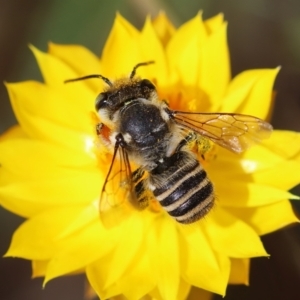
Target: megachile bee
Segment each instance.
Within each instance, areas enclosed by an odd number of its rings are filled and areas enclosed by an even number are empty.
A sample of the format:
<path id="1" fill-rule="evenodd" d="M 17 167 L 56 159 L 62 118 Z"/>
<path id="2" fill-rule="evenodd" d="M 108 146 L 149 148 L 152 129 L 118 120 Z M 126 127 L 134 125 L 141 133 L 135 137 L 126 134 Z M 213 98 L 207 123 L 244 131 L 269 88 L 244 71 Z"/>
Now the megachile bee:
<path id="1" fill-rule="evenodd" d="M 95 106 L 101 120 L 97 127 L 98 135 L 108 147 L 113 149 L 112 161 L 103 186 L 100 201 L 100 218 L 105 221 L 105 215 L 121 209 L 123 203 L 128 202 L 138 209 L 143 209 L 147 207 L 151 199 L 156 199 L 169 215 L 180 223 L 186 224 L 195 222 L 207 214 L 213 206 L 215 198 L 213 185 L 199 161 L 189 146 L 192 142 L 202 143 L 203 139 L 208 139 L 225 148 L 237 153 L 241 153 L 251 145 L 269 137 L 273 127 L 268 123 L 253 116 L 229 113 L 203 113 L 172 110 L 165 101 L 159 100 L 155 85 L 147 79 L 142 79 L 135 76 L 137 68 L 153 63 L 153 61 L 136 64 L 128 78 L 122 78 L 112 82 L 107 78 L 101 75 L 91 75 L 65 81 L 68 82 L 96 78 L 100 78 L 107 84 L 107 88 L 97 96 Z M 138 166 L 134 171 L 132 162 Z M 117 213 L 114 218 L 118 221 Z"/>

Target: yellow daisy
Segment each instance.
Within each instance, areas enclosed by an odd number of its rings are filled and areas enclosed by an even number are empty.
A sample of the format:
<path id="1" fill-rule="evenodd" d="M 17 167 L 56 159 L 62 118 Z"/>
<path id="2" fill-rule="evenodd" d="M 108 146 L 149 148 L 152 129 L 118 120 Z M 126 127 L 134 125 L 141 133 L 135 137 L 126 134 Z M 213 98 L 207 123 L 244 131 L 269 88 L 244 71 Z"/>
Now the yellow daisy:
<path id="1" fill-rule="evenodd" d="M 259 236 L 281 228 L 297 220 L 293 213 L 288 199 L 297 198 L 287 191 L 300 182 L 300 135 L 294 132 L 274 131 L 270 139 L 239 156 L 224 149 L 217 149 L 217 157 L 203 163 L 215 187 L 217 198 L 216 208 L 204 219 L 191 226 L 179 225 L 163 209 L 133 212 L 129 218 L 112 228 L 105 228 L 100 221 L 98 207 L 100 193 L 113 155 L 97 140 L 93 115 L 95 97 L 106 85 L 100 80 L 87 80 L 65 85 L 64 80 L 92 74 L 100 74 L 112 80 L 128 75 L 136 63 L 154 60 L 156 64 L 138 69 L 138 75 L 154 82 L 161 99 L 167 99 L 171 108 L 188 111 L 241 113 L 253 115 L 264 119 L 268 115 L 272 97 L 272 87 L 278 69 L 266 69 L 246 71 L 231 80 L 229 56 L 226 39 L 226 25 L 221 14 L 203 22 L 199 14 L 176 30 L 164 14 L 160 14 L 154 21 L 147 19 L 143 28 L 140 32 L 118 14 L 100 59 L 81 46 L 66 46 L 50 44 L 48 54 L 31 47 L 44 77 L 44 83 L 29 81 L 6 85 L 19 125 L 9 130 L 0 138 L 0 203 L 7 209 L 28 219 L 15 231 L 7 256 L 21 257 L 32 261 L 33 276 L 45 276 L 45 282 L 62 275 L 85 272 L 90 283 L 102 300 L 118 295 L 123 295 L 128 299 L 140 299 L 146 295 L 158 299 L 186 299 L 192 286 L 223 295 L 228 283 L 248 284 L 249 262 L 250 257 L 267 256 Z"/>

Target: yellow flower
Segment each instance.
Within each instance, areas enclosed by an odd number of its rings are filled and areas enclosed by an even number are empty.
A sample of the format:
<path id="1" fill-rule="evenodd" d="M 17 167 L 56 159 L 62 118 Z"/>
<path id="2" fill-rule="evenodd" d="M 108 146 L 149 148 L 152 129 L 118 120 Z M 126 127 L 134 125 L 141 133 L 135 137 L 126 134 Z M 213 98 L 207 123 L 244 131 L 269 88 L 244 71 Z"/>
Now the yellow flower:
<path id="1" fill-rule="evenodd" d="M 21 257 L 32 261 L 33 276 L 45 276 L 45 282 L 62 275 L 85 272 L 90 283 L 99 296 L 104 299 L 121 294 L 130 299 L 139 299 L 148 294 L 156 299 L 185 299 L 192 286 L 224 295 L 228 283 L 248 283 L 249 258 L 267 255 L 258 236 L 281 228 L 296 221 L 288 199 L 297 198 L 287 191 L 300 182 L 299 168 L 300 134 L 292 132 L 275 131 L 270 139 L 241 155 L 234 154 L 218 148 L 217 157 L 204 164 L 215 187 L 217 198 L 216 208 L 204 219 L 191 226 L 179 225 L 162 210 L 157 211 L 147 210 L 132 213 L 131 217 L 117 226 L 110 229 L 104 228 L 99 218 L 98 205 L 100 192 L 113 155 L 95 141 L 95 123 L 91 113 L 94 109 L 94 99 L 105 85 L 101 80 L 88 80 L 65 85 L 64 80 L 91 74 L 100 74 L 112 80 L 128 74 L 137 63 L 155 59 L 156 64 L 138 69 L 138 75 L 155 82 L 160 98 L 168 100 L 170 107 L 182 110 L 243 113 L 267 118 L 271 101 L 272 87 L 278 69 L 267 69 L 246 71 L 231 80 L 229 57 L 226 39 L 226 25 L 221 14 L 204 22 L 199 14 L 176 30 L 163 14 L 153 21 L 148 18 L 140 32 L 118 14 L 100 59 L 81 46 L 65 46 L 50 44 L 48 54 L 31 47 L 40 67 L 45 83 L 30 81 L 6 85 L 19 124 L 0 138 L 0 203 L 9 210 L 27 219 L 14 234 L 7 256 Z"/>

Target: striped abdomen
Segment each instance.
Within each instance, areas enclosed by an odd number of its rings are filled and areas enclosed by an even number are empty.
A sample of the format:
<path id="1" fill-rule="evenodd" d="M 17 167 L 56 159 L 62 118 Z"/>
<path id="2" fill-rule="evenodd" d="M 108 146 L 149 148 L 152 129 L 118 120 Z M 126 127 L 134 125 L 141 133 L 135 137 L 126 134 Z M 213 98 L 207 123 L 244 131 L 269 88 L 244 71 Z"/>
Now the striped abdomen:
<path id="1" fill-rule="evenodd" d="M 155 169 L 151 173 L 149 178 L 153 193 L 156 198 L 164 209 L 179 222 L 185 224 L 192 223 L 198 220 L 208 213 L 213 206 L 214 202 L 214 195 L 212 183 L 209 180 L 205 171 L 199 163 L 197 159 L 187 151 L 181 151 L 166 159 Z"/>

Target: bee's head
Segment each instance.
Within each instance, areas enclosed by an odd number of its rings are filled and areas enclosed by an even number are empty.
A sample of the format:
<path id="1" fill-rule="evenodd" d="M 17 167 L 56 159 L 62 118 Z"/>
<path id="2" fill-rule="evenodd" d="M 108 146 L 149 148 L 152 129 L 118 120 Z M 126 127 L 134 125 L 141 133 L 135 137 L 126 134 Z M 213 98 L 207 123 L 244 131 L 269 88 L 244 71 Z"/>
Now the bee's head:
<path id="1" fill-rule="evenodd" d="M 102 76 L 100 77 L 108 84 L 108 88 L 103 92 L 98 95 L 95 102 L 95 107 L 100 116 L 104 116 L 110 120 L 113 120 L 113 116 L 126 105 L 127 105 L 134 100 L 138 99 L 142 99 L 151 100 L 151 96 L 156 93 L 156 89 L 153 83 L 149 79 L 144 79 L 134 78 L 137 68 L 154 63 L 152 60 L 148 62 L 140 63 L 135 66 L 130 74 L 129 78 L 122 78 L 118 80 L 113 83 L 108 79 Z"/>
<path id="2" fill-rule="evenodd" d="M 130 78 L 124 78 L 117 80 L 113 83 L 107 78 L 99 74 L 91 75 L 86 76 L 74 79 L 66 80 L 65 83 L 88 79 L 93 78 L 99 78 L 103 80 L 108 86 L 106 90 L 98 95 L 95 102 L 95 107 L 100 116 L 107 118 L 110 120 L 112 120 L 115 113 L 130 102 L 136 99 L 141 99 L 151 100 L 151 96 L 156 93 L 156 89 L 153 83 L 147 79 L 138 79 L 134 78 L 136 73 L 136 71 L 139 67 L 148 65 L 154 63 L 154 61 L 150 61 L 137 64 L 133 69 L 129 77 Z"/>
<path id="3" fill-rule="evenodd" d="M 141 98 L 148 100 L 149 101 L 154 91 L 156 93 L 156 89 L 154 85 L 150 80 L 146 79 L 132 79 L 121 79 L 117 81 L 105 91 L 99 94 L 96 99 L 95 104 L 96 111 L 105 110 L 115 111 L 121 109 L 125 105 L 127 105 L 130 101 Z"/>

